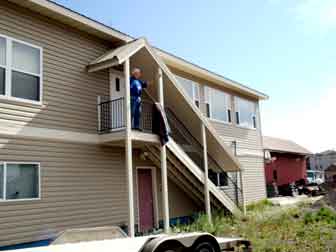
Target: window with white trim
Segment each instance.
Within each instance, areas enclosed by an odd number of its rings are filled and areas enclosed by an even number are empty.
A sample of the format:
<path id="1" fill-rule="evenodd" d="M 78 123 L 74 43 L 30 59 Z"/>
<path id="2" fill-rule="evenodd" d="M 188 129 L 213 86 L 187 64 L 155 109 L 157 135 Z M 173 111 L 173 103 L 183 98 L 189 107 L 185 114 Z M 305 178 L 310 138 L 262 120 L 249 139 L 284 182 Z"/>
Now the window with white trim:
<path id="1" fill-rule="evenodd" d="M 242 98 L 236 97 L 235 98 L 236 118 L 236 123 L 241 126 L 254 129 L 257 128 L 256 115 L 256 103 Z"/>
<path id="2" fill-rule="evenodd" d="M 201 106 L 200 105 L 200 87 L 198 83 L 188 79 L 182 77 L 177 75 L 175 75 L 176 78 L 181 85 L 186 94 L 192 99 L 197 107 Z"/>
<path id="3" fill-rule="evenodd" d="M 7 37 L 5 37 L 0 35 L 0 95 L 7 97 L 12 97 L 16 99 L 22 99 L 37 102 L 41 102 L 42 78 L 42 49 L 36 46 Z"/>
<path id="4" fill-rule="evenodd" d="M 34 163 L 8 162 L 2 162 L 0 165 L 0 200 L 19 200 L 40 199 L 40 168 L 39 164 Z"/>
<path id="5" fill-rule="evenodd" d="M 219 187 L 223 187 L 228 186 L 228 174 L 225 172 L 216 172 L 210 169 L 209 170 L 209 178 L 215 185 Z"/>
<path id="6" fill-rule="evenodd" d="M 205 89 L 205 97 L 206 111 L 207 115 L 209 118 L 225 122 L 231 123 L 231 96 L 228 94 L 222 91 L 206 86 Z"/>

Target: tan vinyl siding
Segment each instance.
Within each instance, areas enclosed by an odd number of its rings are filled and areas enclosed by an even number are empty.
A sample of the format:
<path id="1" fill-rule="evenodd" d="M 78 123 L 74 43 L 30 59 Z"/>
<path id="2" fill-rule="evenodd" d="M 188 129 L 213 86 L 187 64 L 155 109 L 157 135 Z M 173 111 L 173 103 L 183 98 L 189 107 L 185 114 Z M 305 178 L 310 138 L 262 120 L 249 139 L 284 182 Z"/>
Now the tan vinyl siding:
<path id="1" fill-rule="evenodd" d="M 21 124 L 37 127 L 41 127 L 95 133 L 97 126 L 97 109 L 96 104 L 98 95 L 109 95 L 109 90 L 108 71 L 87 74 L 86 65 L 93 60 L 110 49 L 112 45 L 81 32 L 58 23 L 50 19 L 38 15 L 9 3 L 6 1 L 1 1 L 0 6 L 0 34 L 6 35 L 41 47 L 43 48 L 43 106 L 28 105 L 24 103 L 7 101 L 2 99 L 0 101 L 0 118 Z"/>
<path id="2" fill-rule="evenodd" d="M 237 145 L 237 156 L 242 165 L 242 167 L 245 171 L 246 198 L 247 202 L 251 202 L 257 200 L 266 198 L 266 195 L 264 169 L 263 159 L 262 140 L 259 105 L 258 101 L 252 99 L 252 101 L 256 102 L 257 129 L 250 129 L 239 126 L 236 123 L 234 98 L 235 96 L 250 100 L 252 98 L 246 97 L 241 97 L 241 95 L 235 92 L 220 87 L 214 83 L 210 83 L 187 73 L 172 69 L 174 73 L 186 78 L 190 79 L 200 84 L 200 108 L 204 115 L 206 113 L 204 89 L 205 85 L 219 89 L 230 95 L 231 99 L 231 123 L 226 123 L 215 120 L 208 119 L 216 130 L 218 134 L 227 145 L 233 149 L 232 141 L 236 141 Z M 258 190 L 254 190 L 255 186 Z M 253 191 L 249 191 L 251 187 Z"/>
<path id="3" fill-rule="evenodd" d="M 40 162 L 41 168 L 41 200 L 8 202 L 0 202 L 0 246 L 35 241 L 53 237 L 60 231 L 71 228 L 103 226 L 112 225 L 126 225 L 128 216 L 126 177 L 124 158 L 124 148 L 104 146 L 67 143 L 9 138 L 0 138 L 0 161 Z M 191 199 L 175 184 L 169 180 L 169 190 L 170 214 L 171 218 L 176 217 L 190 215 L 197 209 Z M 157 168 L 157 188 L 159 213 L 161 217 L 161 181 L 160 168 Z M 134 167 L 139 166 L 155 166 L 149 161 L 141 161 L 138 157 L 139 152 L 135 151 Z M 135 185 L 135 195 L 137 195 L 137 189 Z"/>
<path id="4" fill-rule="evenodd" d="M 173 218 L 183 216 L 189 216 L 196 212 L 200 211 L 199 207 L 194 203 L 186 193 L 179 189 L 177 185 L 170 181 L 169 181 L 168 185 L 169 191 L 169 202 L 170 218 Z M 162 194 L 161 194 L 159 199 L 161 198 Z M 204 212 L 204 209 L 200 209 L 203 210 Z M 159 202 L 161 202 L 160 199 Z M 162 211 L 159 212 L 162 213 Z"/>
<path id="5" fill-rule="evenodd" d="M 245 156 L 247 157 L 240 157 L 239 160 L 242 164 L 244 169 L 243 177 L 244 183 L 244 191 L 247 202 L 252 202 L 260 200 L 266 198 L 266 187 L 264 171 L 264 161 L 262 157 Z"/>
<path id="6" fill-rule="evenodd" d="M 0 202 L 0 246 L 49 238 L 54 236 L 58 232 L 67 228 L 82 227 L 89 227 L 120 224 L 126 223 L 127 217 L 127 197 L 125 184 L 124 159 L 123 149 L 91 145 L 72 144 L 66 143 L 11 139 L 0 138 L 0 161 L 16 161 L 41 162 L 41 200 L 12 202 Z"/>

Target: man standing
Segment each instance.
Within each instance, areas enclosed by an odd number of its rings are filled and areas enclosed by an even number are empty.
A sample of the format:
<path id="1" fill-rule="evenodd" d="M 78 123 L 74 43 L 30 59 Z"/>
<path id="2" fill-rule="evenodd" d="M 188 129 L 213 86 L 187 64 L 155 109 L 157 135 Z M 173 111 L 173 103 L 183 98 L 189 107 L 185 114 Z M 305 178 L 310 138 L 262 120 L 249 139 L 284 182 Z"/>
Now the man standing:
<path id="1" fill-rule="evenodd" d="M 138 68 L 134 68 L 131 73 L 130 84 L 131 104 L 131 111 L 132 129 L 141 130 L 140 127 L 141 107 L 141 99 L 142 89 L 147 87 L 147 83 L 144 81 L 140 80 L 142 74 L 140 69 Z"/>

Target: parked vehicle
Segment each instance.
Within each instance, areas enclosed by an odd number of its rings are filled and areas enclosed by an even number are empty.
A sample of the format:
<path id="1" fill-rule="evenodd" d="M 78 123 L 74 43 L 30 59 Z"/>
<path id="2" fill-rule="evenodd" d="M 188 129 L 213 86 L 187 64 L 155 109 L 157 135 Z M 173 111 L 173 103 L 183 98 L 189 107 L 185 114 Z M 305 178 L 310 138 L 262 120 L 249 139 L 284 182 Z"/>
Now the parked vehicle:
<path id="1" fill-rule="evenodd" d="M 315 183 L 308 183 L 310 184 L 306 184 L 303 189 L 304 194 L 308 195 L 309 196 L 314 196 L 323 195 L 327 193 L 325 191 L 319 184 Z"/>
<path id="2" fill-rule="evenodd" d="M 132 238 L 128 237 L 119 227 L 104 227 L 102 228 L 98 228 L 78 229 L 68 230 L 59 235 L 50 246 L 31 249 L 20 250 L 20 252 L 66 252 L 70 251 L 75 252 L 86 252 L 97 251 L 102 252 L 106 251 L 131 252 L 182 252 L 186 251 L 191 252 L 211 252 L 232 251 L 236 248 L 240 248 L 245 252 L 251 252 L 252 250 L 251 243 L 247 240 L 240 238 L 226 238 L 216 237 L 208 233 L 197 233 L 165 234 L 145 236 Z"/>

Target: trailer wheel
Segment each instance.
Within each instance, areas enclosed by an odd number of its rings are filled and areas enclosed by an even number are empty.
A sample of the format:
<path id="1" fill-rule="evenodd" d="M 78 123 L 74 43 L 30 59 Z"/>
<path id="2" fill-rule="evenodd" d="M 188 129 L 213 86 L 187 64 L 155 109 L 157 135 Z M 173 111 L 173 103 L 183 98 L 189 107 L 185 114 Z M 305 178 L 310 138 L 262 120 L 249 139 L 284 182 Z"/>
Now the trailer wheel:
<path id="1" fill-rule="evenodd" d="M 210 242 L 209 241 L 205 241 L 197 244 L 196 245 L 192 250 L 192 252 L 217 252 L 217 250 L 215 246 Z"/>

